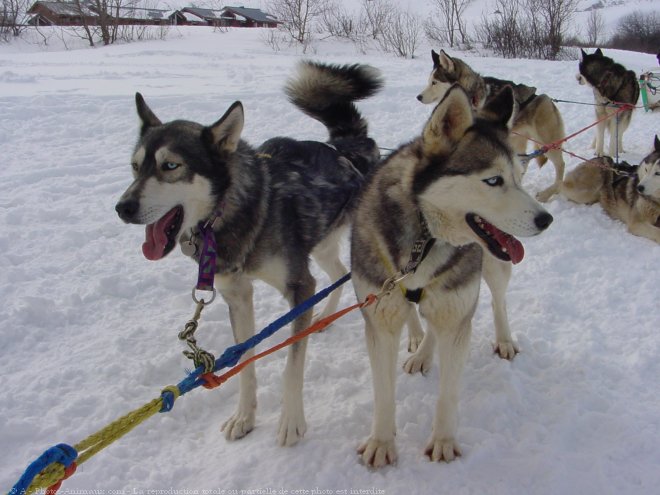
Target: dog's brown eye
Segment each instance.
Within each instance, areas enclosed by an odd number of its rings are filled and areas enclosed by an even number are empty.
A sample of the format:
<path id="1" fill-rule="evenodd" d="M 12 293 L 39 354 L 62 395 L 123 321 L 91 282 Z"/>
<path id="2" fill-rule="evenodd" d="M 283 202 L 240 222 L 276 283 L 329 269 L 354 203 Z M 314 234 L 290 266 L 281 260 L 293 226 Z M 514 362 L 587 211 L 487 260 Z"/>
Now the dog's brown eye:
<path id="1" fill-rule="evenodd" d="M 138 164 L 134 162 L 132 164 L 131 162 L 132 169 L 135 171 L 139 170 L 138 169 Z"/>

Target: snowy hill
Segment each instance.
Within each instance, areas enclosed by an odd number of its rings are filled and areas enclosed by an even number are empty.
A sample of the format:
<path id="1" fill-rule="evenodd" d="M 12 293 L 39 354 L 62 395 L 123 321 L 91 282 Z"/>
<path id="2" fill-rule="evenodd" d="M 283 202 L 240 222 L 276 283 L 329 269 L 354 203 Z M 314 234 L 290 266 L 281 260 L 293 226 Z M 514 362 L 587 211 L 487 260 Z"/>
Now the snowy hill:
<path id="1" fill-rule="evenodd" d="M 305 390 L 308 433 L 299 446 L 287 449 L 276 446 L 284 352 L 257 363 L 259 409 L 256 429 L 245 439 L 229 444 L 219 427 L 234 411 L 238 389 L 235 379 L 214 392 L 196 390 L 84 464 L 59 492 L 82 495 L 206 495 L 226 493 L 311 493 L 315 488 L 326 493 L 548 495 L 562 493 L 634 495 L 655 493 L 660 483 L 660 314 L 658 304 L 660 245 L 631 235 L 596 206 L 576 206 L 558 197 L 547 205 L 555 220 L 548 232 L 525 241 L 526 258 L 515 270 L 507 298 L 512 330 L 522 352 L 510 363 L 494 356 L 489 292 L 482 290 L 468 362 L 463 376 L 458 437 L 464 456 L 451 464 L 432 464 L 423 456 L 437 393 L 437 362 L 428 377 L 397 374 L 398 465 L 375 473 L 359 464 L 355 448 L 369 433 L 372 410 L 371 379 L 360 314 L 351 314 L 309 342 Z M 245 138 L 254 145 L 278 133 L 306 139 L 325 139 L 325 129 L 290 106 L 281 87 L 301 55 L 292 48 L 273 53 L 262 41 L 260 29 L 217 32 L 204 28 L 179 29 L 173 39 L 73 51 L 51 47 L 48 53 L 27 45 L 0 45 L 0 249 L 0 337 L 0 374 L 3 392 L 0 411 L 0 490 L 8 491 L 35 456 L 56 443 L 74 444 L 112 421 L 158 396 L 163 386 L 181 381 L 190 366 L 176 335 L 194 311 L 190 294 L 196 267 L 177 251 L 160 262 L 149 262 L 141 255 L 142 227 L 123 225 L 113 207 L 131 180 L 130 157 L 138 128 L 133 96 L 139 90 L 162 119 L 185 118 L 212 124 L 235 99 L 246 107 Z M 320 41 L 309 56 L 327 62 L 365 62 L 382 69 L 387 85 L 382 93 L 360 105 L 380 146 L 392 148 L 418 134 L 431 109 L 414 100 L 426 81 L 431 59 L 402 60 L 374 51 L 358 57 L 352 44 Z M 556 98 L 589 103 L 592 92 L 575 82 L 577 62 L 510 61 L 458 53 L 479 72 L 529 84 Z M 650 150 L 654 134 L 660 132 L 659 115 L 637 110 L 625 138 L 626 160 L 635 164 Z M 226 307 L 218 301 L 204 311 L 198 341 L 217 353 L 233 342 Z M 255 296 L 258 329 L 287 309 L 276 291 L 258 283 Z M 561 103 L 567 132 L 575 132 L 595 120 L 591 106 Z M 605 51 L 635 72 L 657 64 L 653 55 Z M 552 182 L 553 170 L 532 165 L 523 182 L 534 193 Z M 573 138 L 565 147 L 581 156 L 591 156 L 591 131 Z M 342 296 L 342 307 L 355 302 L 350 287 Z M 406 358 L 405 341 L 401 341 L 400 363 Z M 580 161 L 566 156 L 569 170 Z M 330 283 L 321 275 L 319 288 Z"/>

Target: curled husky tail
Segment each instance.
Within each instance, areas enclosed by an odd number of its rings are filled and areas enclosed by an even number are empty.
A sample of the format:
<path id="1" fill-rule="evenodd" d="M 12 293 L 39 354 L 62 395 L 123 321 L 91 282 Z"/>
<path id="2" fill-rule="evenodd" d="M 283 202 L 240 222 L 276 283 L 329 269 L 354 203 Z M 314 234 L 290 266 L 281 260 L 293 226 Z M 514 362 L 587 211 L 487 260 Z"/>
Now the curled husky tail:
<path id="1" fill-rule="evenodd" d="M 359 64 L 349 65 L 330 65 L 307 61 L 299 63 L 297 74 L 285 85 L 285 91 L 290 101 L 308 115 L 324 124 L 330 133 L 330 141 L 346 137 L 367 137 L 367 124 L 355 106 L 354 102 L 374 95 L 384 85 L 379 69 L 366 65 Z"/>

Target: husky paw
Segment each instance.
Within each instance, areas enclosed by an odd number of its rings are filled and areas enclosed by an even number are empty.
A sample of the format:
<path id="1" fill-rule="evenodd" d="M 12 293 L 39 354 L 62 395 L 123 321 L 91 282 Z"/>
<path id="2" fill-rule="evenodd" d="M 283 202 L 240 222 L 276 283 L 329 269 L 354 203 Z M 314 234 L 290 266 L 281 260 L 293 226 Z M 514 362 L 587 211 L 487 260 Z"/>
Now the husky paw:
<path id="1" fill-rule="evenodd" d="M 245 436 L 254 429 L 255 421 L 255 414 L 254 411 L 246 414 L 239 412 L 236 413 L 222 425 L 221 430 L 225 434 L 225 438 L 229 441 L 237 440 Z"/>
<path id="2" fill-rule="evenodd" d="M 516 354 L 519 353 L 519 348 L 515 343 L 511 341 L 505 342 L 500 342 L 493 344 L 493 349 L 494 353 L 498 354 L 500 358 L 509 360 L 513 360 Z"/>
<path id="3" fill-rule="evenodd" d="M 450 462 L 454 460 L 462 455 L 458 445 L 453 438 L 443 439 L 438 439 L 432 438 L 425 450 L 425 455 L 433 462 L 439 462 L 441 461 Z"/>
<path id="4" fill-rule="evenodd" d="M 432 355 L 424 356 L 417 353 L 409 357 L 405 362 L 403 366 L 404 371 L 409 374 L 413 374 L 420 373 L 423 375 L 427 374 L 431 368 L 432 364 Z"/>
<path id="5" fill-rule="evenodd" d="M 358 448 L 358 453 L 361 457 L 362 462 L 367 466 L 373 468 L 380 468 L 388 465 L 392 465 L 396 464 L 397 458 L 397 454 L 394 440 L 384 441 L 377 440 L 370 438 L 367 442 Z"/>
<path id="6" fill-rule="evenodd" d="M 280 420 L 278 435 L 278 442 L 280 446 L 292 446 L 299 442 L 302 439 L 306 432 L 307 428 L 306 422 L 302 413 L 298 414 L 289 414 L 283 411 Z"/>

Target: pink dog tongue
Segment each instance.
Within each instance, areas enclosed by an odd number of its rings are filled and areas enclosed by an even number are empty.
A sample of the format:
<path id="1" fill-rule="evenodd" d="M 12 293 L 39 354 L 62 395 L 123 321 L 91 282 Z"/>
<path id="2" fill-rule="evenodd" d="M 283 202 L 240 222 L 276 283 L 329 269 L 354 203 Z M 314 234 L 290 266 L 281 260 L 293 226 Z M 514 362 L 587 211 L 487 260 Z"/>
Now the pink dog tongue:
<path id="1" fill-rule="evenodd" d="M 165 248 L 168 241 L 166 230 L 170 222 L 176 214 L 176 209 L 173 209 L 156 222 L 147 225 L 145 235 L 146 239 L 142 246 L 142 250 L 144 255 L 147 259 L 152 261 L 161 259 L 164 255 Z"/>
<path id="2" fill-rule="evenodd" d="M 521 242 L 514 237 L 499 230 L 500 229 L 495 229 L 493 233 L 494 238 L 502 247 L 506 248 L 506 251 L 510 257 L 513 264 L 519 263 L 524 258 L 524 248 Z"/>

